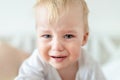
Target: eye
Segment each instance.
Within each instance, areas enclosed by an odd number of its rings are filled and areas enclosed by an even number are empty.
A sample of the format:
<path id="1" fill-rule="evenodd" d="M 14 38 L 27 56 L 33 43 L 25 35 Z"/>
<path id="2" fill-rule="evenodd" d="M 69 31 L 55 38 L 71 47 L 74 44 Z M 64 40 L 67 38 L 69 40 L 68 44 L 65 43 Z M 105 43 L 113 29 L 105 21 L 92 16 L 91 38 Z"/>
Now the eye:
<path id="1" fill-rule="evenodd" d="M 69 39 L 73 38 L 74 36 L 71 34 L 66 34 L 64 37 L 64 38 Z"/>
<path id="2" fill-rule="evenodd" d="M 46 34 L 41 36 L 44 38 L 51 38 L 52 36 L 48 34 Z"/>

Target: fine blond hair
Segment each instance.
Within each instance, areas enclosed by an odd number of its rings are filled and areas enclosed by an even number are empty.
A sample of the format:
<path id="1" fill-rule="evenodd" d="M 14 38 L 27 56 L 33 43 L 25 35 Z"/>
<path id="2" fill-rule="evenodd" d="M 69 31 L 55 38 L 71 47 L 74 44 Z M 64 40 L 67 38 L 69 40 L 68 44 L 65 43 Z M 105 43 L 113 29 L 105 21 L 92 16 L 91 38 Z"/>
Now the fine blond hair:
<path id="1" fill-rule="evenodd" d="M 85 31 L 89 32 L 87 31 L 89 31 L 88 22 L 88 15 L 89 11 L 86 3 L 85 0 L 37 0 L 35 6 L 35 7 L 39 5 L 43 5 L 44 6 L 49 10 L 48 17 L 50 23 L 57 21 L 58 18 L 59 20 L 60 15 L 60 11 L 61 9 L 63 13 L 64 12 L 68 11 L 69 7 L 73 4 L 75 4 L 76 6 L 76 4 L 80 5 L 83 11 L 83 16 L 85 27 Z"/>

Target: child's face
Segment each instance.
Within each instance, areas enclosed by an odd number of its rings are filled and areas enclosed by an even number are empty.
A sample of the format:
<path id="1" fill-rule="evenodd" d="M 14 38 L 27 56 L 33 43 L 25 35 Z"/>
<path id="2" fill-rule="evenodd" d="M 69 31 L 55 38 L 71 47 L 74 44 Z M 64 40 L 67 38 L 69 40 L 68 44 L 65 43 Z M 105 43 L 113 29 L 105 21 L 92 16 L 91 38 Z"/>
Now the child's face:
<path id="1" fill-rule="evenodd" d="M 57 22 L 53 24 L 49 24 L 49 22 L 47 18 L 49 13 L 45 7 L 38 7 L 36 11 L 36 15 L 37 29 L 37 42 L 40 55 L 45 61 L 57 69 L 61 69 L 70 67 L 77 64 L 77 61 L 80 56 L 81 52 L 81 46 L 83 46 L 86 42 L 88 34 L 87 32 L 84 32 L 83 12 L 82 12 L 81 8 L 76 8 L 78 7 L 71 8 L 71 10 L 66 13 L 59 18 Z"/>

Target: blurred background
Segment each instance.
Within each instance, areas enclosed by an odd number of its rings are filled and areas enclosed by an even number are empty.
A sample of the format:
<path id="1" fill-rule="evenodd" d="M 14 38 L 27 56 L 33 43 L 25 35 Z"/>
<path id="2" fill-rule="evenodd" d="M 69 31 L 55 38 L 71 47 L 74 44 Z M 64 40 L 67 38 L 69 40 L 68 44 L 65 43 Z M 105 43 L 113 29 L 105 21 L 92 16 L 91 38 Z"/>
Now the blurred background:
<path id="1" fill-rule="evenodd" d="M 89 19 L 90 35 L 88 43 L 85 47 L 90 53 L 89 53 L 102 67 L 104 73 L 107 78 L 107 80 L 120 80 L 120 37 L 120 0 L 86 0 L 87 3 L 89 8 Z M 17 48 L 25 51 L 29 53 L 33 53 L 31 52 L 36 48 L 36 44 L 35 40 L 36 40 L 35 32 L 35 28 L 34 11 L 33 5 L 35 1 L 36 0 L 0 0 L 0 42 L 5 42 Z"/>

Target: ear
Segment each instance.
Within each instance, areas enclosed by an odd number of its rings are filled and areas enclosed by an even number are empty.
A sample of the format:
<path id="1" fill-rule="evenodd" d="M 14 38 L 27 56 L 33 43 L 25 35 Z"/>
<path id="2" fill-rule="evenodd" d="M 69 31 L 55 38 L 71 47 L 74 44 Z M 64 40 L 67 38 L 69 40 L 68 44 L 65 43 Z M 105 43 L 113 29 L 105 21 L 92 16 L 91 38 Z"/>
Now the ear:
<path id="1" fill-rule="evenodd" d="M 87 43 L 89 34 L 89 32 L 85 32 L 83 36 L 82 45 L 83 46 Z"/>

